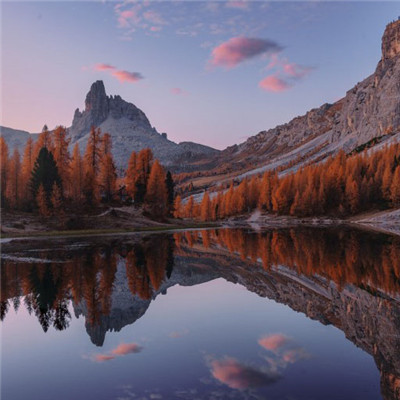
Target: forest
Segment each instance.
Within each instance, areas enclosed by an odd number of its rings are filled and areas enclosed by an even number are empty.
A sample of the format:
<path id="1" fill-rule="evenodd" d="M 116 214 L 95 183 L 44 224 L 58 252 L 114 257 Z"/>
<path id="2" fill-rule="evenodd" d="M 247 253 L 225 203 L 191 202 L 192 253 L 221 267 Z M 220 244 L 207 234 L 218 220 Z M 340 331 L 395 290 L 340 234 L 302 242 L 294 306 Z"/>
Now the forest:
<path id="1" fill-rule="evenodd" d="M 377 209 L 381 210 L 400 206 L 400 145 L 396 143 L 375 151 L 366 150 L 360 153 L 348 155 L 342 150 L 337 154 L 320 163 L 307 165 L 294 172 L 283 174 L 273 170 L 268 170 L 262 175 L 243 179 L 238 185 L 232 182 L 228 188 L 212 193 L 205 192 L 200 203 L 196 202 L 192 196 L 186 201 L 182 201 L 181 197 L 177 196 L 175 202 L 175 216 L 181 218 L 195 218 L 205 221 L 214 221 L 250 212 L 257 209 L 270 213 L 281 215 L 290 215 L 299 217 L 322 216 L 344 217 L 366 211 Z"/>
<path id="2" fill-rule="evenodd" d="M 66 213 L 93 213 L 100 205 L 133 204 L 143 207 L 149 216 L 161 219 L 169 215 L 172 211 L 174 192 L 171 172 L 166 172 L 157 159 L 153 159 L 153 155 L 150 149 L 143 149 L 138 153 L 132 152 L 126 170 L 121 172 L 117 170 L 112 154 L 112 137 L 107 133 L 102 134 L 101 130 L 92 127 L 83 156 L 77 143 L 71 155 L 69 151 L 69 141 L 65 127 L 59 126 L 51 133 L 45 125 L 35 144 L 30 137 L 26 144 L 22 158 L 16 148 L 10 157 L 5 139 L 0 138 L 0 153 L 1 205 L 6 210 L 20 210 L 39 214 L 43 217 L 56 216 L 62 224 Z"/>
<path id="3" fill-rule="evenodd" d="M 149 149 L 133 152 L 125 169 L 117 170 L 112 154 L 112 137 L 93 126 L 83 155 L 76 143 L 71 156 L 69 149 L 69 141 L 66 129 L 60 126 L 51 132 L 45 126 L 35 144 L 30 138 L 21 157 L 16 148 L 10 157 L 5 139 L 0 138 L 0 155 L 1 203 L 4 210 L 19 210 L 38 214 L 43 217 L 56 216 L 60 225 L 65 226 L 66 215 L 84 213 L 90 215 L 102 206 L 133 205 L 142 208 L 145 214 L 153 219 L 164 220 L 168 217 L 205 221 L 216 221 L 252 212 L 257 209 L 266 213 L 299 217 L 326 216 L 341 218 L 372 210 L 382 210 L 400 206 L 400 147 L 398 143 L 387 145 L 375 151 L 368 149 L 358 153 L 346 154 L 343 150 L 320 163 L 309 164 L 291 172 L 268 170 L 262 175 L 257 175 L 233 182 L 227 187 L 222 185 L 214 192 L 205 191 L 200 202 L 196 202 L 192 195 L 183 199 L 180 195 L 174 196 L 174 181 L 170 172 L 165 170 Z"/>

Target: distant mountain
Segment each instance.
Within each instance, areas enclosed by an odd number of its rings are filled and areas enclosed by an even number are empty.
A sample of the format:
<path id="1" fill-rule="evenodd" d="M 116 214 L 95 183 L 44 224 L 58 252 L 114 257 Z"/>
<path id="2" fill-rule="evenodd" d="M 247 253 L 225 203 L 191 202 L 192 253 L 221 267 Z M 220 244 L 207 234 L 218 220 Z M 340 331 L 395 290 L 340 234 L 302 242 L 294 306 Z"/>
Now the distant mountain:
<path id="1" fill-rule="evenodd" d="M 82 152 L 86 145 L 91 127 L 94 126 L 100 128 L 103 133 L 107 132 L 112 136 L 113 146 L 113 153 L 116 163 L 120 167 L 125 167 L 132 151 L 138 151 L 147 147 L 151 148 L 155 156 L 164 165 L 175 171 L 188 171 L 208 166 L 202 164 L 220 151 L 213 148 L 192 142 L 183 142 L 178 144 L 168 139 L 165 133 L 160 134 L 150 123 L 144 112 L 131 103 L 126 102 L 119 96 L 107 96 L 104 85 L 102 81 L 96 81 L 91 87 L 86 97 L 84 111 L 76 109 L 71 126 L 67 129 L 71 140 L 71 147 L 78 142 Z M 5 139 L 12 152 L 16 146 L 22 152 L 29 134 L 28 132 L 15 130 L 10 128 L 0 127 L 0 133 Z"/>
<path id="2" fill-rule="evenodd" d="M 30 135 L 35 141 L 39 134 L 31 134 L 26 131 L 13 129 L 11 128 L 0 126 L 0 134 L 5 140 L 9 148 L 10 156 L 16 147 L 20 152 L 22 154 L 25 144 Z"/>
<path id="3" fill-rule="evenodd" d="M 185 142 L 178 144 L 168 139 L 165 133 L 160 134 L 150 123 L 144 112 L 131 103 L 126 102 L 119 96 L 107 96 L 103 82 L 99 81 L 93 83 L 85 101 L 85 109 L 81 112 L 77 109 L 74 115 L 72 125 L 68 130 L 73 143 L 78 142 L 82 150 L 86 144 L 91 125 L 98 127 L 104 132 L 108 132 L 113 138 L 113 151 L 117 164 L 125 166 L 132 151 L 138 151 L 147 147 L 151 148 L 154 154 L 164 165 L 174 167 L 179 170 L 184 169 L 185 164 L 189 165 L 194 162 L 219 153 L 215 149 L 195 143 Z"/>

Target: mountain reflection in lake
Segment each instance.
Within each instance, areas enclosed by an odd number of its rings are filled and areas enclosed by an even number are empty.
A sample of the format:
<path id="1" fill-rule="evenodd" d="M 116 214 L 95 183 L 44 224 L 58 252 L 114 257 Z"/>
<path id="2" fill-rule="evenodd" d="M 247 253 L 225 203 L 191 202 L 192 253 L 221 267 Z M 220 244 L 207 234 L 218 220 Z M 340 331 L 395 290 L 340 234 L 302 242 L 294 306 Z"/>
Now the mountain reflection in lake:
<path id="1" fill-rule="evenodd" d="M 25 399 L 237 399 L 400 399 L 400 238 L 346 229 L 301 228 L 257 232 L 235 229 L 222 229 L 142 236 L 96 238 L 88 240 L 23 241 L 4 243 L 1 274 L 2 365 L 2 398 L 6 400 Z"/>

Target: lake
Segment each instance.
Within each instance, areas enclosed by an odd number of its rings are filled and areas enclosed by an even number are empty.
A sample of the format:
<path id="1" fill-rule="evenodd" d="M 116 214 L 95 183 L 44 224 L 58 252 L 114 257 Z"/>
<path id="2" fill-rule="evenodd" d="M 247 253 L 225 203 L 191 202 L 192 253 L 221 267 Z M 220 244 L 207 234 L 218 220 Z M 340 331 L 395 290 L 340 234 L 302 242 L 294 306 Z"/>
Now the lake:
<path id="1" fill-rule="evenodd" d="M 1 395 L 3 400 L 144 399 L 333 399 L 400 399 L 400 237 L 343 228 L 304 228 L 255 231 L 244 229 L 227 229 L 87 238 L 21 240 L 3 243 L 1 283 L 2 354 Z"/>

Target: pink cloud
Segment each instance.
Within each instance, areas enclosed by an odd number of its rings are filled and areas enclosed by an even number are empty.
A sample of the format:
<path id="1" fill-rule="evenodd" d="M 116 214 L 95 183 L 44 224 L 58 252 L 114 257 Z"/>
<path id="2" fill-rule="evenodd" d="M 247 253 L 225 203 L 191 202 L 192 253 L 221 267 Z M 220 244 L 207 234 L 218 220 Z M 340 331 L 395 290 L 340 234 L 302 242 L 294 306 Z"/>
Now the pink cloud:
<path id="1" fill-rule="evenodd" d="M 189 93 L 184 90 L 180 88 L 176 87 L 171 89 L 171 93 L 178 96 L 181 95 L 186 95 Z"/>
<path id="2" fill-rule="evenodd" d="M 143 79 L 143 77 L 140 73 L 136 72 L 130 72 L 123 70 L 116 70 L 112 72 L 111 71 L 111 75 L 116 78 L 122 83 L 126 82 L 130 83 L 134 83 L 139 81 L 139 80 Z"/>
<path id="3" fill-rule="evenodd" d="M 119 7 L 118 9 L 115 9 L 115 10 L 117 14 L 118 26 L 121 28 L 127 28 L 131 26 L 131 24 L 136 24 L 140 22 L 140 18 L 138 14 L 138 10 L 137 10 L 133 8 L 129 10 L 120 11 Z"/>
<path id="4" fill-rule="evenodd" d="M 189 330 L 187 329 L 182 330 L 184 331 L 175 331 L 170 333 L 169 336 L 171 338 L 179 338 L 188 334 L 189 332 Z"/>
<path id="5" fill-rule="evenodd" d="M 247 0 L 242 0 L 238 1 L 232 0 L 228 0 L 226 3 L 226 7 L 231 8 L 246 10 L 249 9 L 249 4 Z"/>
<path id="6" fill-rule="evenodd" d="M 293 63 L 286 63 L 283 65 L 283 69 L 286 74 L 294 78 L 299 79 L 300 79 L 307 75 L 312 69 L 311 67 L 307 67 L 303 66 Z"/>
<path id="7" fill-rule="evenodd" d="M 159 13 L 158 13 L 154 11 L 150 10 L 143 13 L 143 18 L 153 24 L 160 25 L 165 24 L 165 22 Z"/>
<path id="8" fill-rule="evenodd" d="M 226 357 L 220 360 L 213 360 L 211 363 L 211 372 L 214 378 L 233 389 L 245 389 L 265 385 L 274 382 L 278 377 L 276 374 L 264 372 L 247 365 L 239 363 L 235 358 Z"/>
<path id="9" fill-rule="evenodd" d="M 279 77 L 275 74 L 276 75 L 272 75 L 268 76 L 261 81 L 259 83 L 259 87 L 263 89 L 264 90 L 274 92 L 282 92 L 288 89 L 292 86 L 292 84 L 285 80 Z"/>
<path id="10" fill-rule="evenodd" d="M 110 352 L 114 355 L 121 356 L 134 353 L 139 353 L 143 348 L 137 344 L 135 343 L 122 343 Z"/>
<path id="11" fill-rule="evenodd" d="M 116 69 L 114 66 L 107 64 L 101 63 L 94 65 L 94 69 L 97 71 L 108 71 Z"/>
<path id="12" fill-rule="evenodd" d="M 94 361 L 98 362 L 102 362 L 109 361 L 115 358 L 115 356 L 103 354 L 98 354 L 94 356 Z"/>
<path id="13" fill-rule="evenodd" d="M 162 29 L 161 27 L 157 26 L 152 26 L 150 29 L 150 31 L 155 32 L 161 31 Z"/>
<path id="14" fill-rule="evenodd" d="M 274 335 L 265 336 L 258 341 L 259 345 L 261 346 L 267 350 L 274 351 L 278 350 L 280 348 L 285 345 L 288 341 L 288 339 L 285 335 L 281 334 L 272 334 Z"/>
<path id="15" fill-rule="evenodd" d="M 262 54 L 271 53 L 275 53 L 281 51 L 281 47 L 276 43 L 272 41 L 264 39 L 240 37 L 234 37 L 216 47 L 212 51 L 212 56 L 210 62 L 211 65 L 216 66 L 221 66 L 229 68 L 235 67 L 240 63 Z"/>

